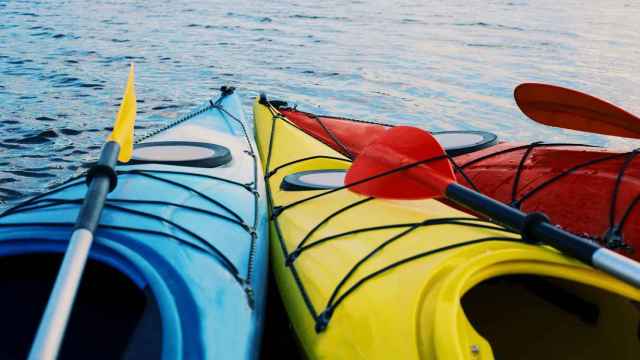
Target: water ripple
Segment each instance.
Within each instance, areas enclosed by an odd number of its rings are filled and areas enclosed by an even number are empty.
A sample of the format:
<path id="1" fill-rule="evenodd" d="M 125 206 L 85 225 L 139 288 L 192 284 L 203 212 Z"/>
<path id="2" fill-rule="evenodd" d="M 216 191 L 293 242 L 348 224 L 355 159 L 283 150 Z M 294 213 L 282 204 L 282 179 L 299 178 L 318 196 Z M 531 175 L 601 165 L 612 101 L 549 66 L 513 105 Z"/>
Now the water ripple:
<path id="1" fill-rule="evenodd" d="M 640 114 L 640 33 L 637 26 L 640 5 L 631 3 L 538 0 L 424 2 L 416 0 L 392 2 L 382 0 L 303 2 L 297 1 L 267 2 L 254 0 L 167 2 L 127 2 L 70 0 L 62 2 L 0 2 L 0 102 L 3 106 L 0 122 L 0 202 L 9 202 L 40 190 L 85 169 L 98 154 L 116 110 L 129 63 L 137 63 L 138 117 L 136 130 L 140 134 L 161 125 L 217 93 L 215 89 L 224 84 L 238 86 L 249 115 L 252 98 L 260 92 L 295 103 L 303 110 L 374 120 L 411 123 L 436 130 L 479 129 L 494 131 L 504 139 L 520 141 L 546 140 L 579 141 L 619 147 L 638 147 L 637 142 L 584 134 L 536 125 L 519 112 L 512 98 L 513 87 L 524 81 L 548 82 L 580 89 L 619 104 L 633 113 Z"/>

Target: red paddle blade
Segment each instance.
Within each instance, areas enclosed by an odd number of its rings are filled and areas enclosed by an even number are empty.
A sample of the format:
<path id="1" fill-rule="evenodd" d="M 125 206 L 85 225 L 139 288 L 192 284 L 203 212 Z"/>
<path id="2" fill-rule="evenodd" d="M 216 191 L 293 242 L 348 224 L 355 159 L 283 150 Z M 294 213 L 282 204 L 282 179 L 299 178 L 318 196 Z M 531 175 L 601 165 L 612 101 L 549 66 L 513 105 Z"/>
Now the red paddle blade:
<path id="1" fill-rule="evenodd" d="M 421 199 L 444 196 L 447 186 L 455 181 L 453 170 L 444 150 L 432 135 L 425 131 L 418 128 L 406 126 L 397 126 L 389 129 L 363 150 L 353 163 L 345 178 L 345 185 L 356 184 L 349 188 L 355 192 L 365 195 L 382 198 L 401 199 Z M 393 172 L 393 170 L 417 163 L 421 164 L 399 171 Z"/>
<path id="2" fill-rule="evenodd" d="M 524 114 L 536 122 L 551 126 L 607 135 L 631 138 L 640 138 L 640 118 L 614 105 L 592 96 L 574 90 L 552 85 L 532 83 L 524 83 L 516 87 L 514 94 L 516 102 Z"/>

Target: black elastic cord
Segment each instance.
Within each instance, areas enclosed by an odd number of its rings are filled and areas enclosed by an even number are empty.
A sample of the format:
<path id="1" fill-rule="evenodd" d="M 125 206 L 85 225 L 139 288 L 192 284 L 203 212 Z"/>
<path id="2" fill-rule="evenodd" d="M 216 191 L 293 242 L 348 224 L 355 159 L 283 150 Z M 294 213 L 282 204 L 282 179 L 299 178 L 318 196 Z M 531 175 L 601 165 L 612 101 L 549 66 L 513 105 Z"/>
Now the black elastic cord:
<path id="1" fill-rule="evenodd" d="M 460 167 L 463 169 L 482 161 L 505 154 L 522 150 L 525 150 L 530 147 L 530 144 L 526 144 L 501 150 L 481 156 L 463 164 Z M 539 143 L 537 147 L 583 147 L 598 148 L 598 146 L 584 144 L 574 143 Z M 463 154 L 458 156 L 464 156 Z"/>
<path id="2" fill-rule="evenodd" d="M 523 154 L 521 158 L 517 167 L 512 187 L 511 198 L 510 205 L 518 209 L 520 208 L 520 202 L 517 198 L 518 189 L 522 172 L 523 172 L 525 163 L 531 153 L 536 146 L 542 144 L 542 142 L 534 142 L 529 145 Z"/>
<path id="3" fill-rule="evenodd" d="M 317 240 L 300 247 L 300 252 L 304 251 L 329 241 L 357 234 L 382 230 L 386 230 L 400 228 L 405 228 L 415 226 L 425 226 L 423 222 L 416 223 L 405 223 L 384 225 L 369 227 L 355 229 L 332 235 L 318 239 Z M 520 233 L 501 227 L 490 221 L 476 218 L 460 217 L 446 218 L 450 221 L 449 224 L 458 225 L 462 225 L 470 227 L 475 227 L 492 230 L 502 231 L 520 235 Z"/>
<path id="4" fill-rule="evenodd" d="M 294 251 L 290 253 L 286 260 L 285 264 L 289 266 L 295 261 L 296 257 L 300 254 L 300 250 L 317 230 L 321 227 L 327 223 L 332 219 L 341 214 L 352 208 L 370 201 L 374 198 L 369 197 L 354 202 L 348 205 L 342 207 L 335 211 L 331 213 L 312 228 L 305 236 Z"/>
<path id="5" fill-rule="evenodd" d="M 352 159 L 354 159 L 354 155 L 340 140 L 333 132 L 329 130 L 321 120 L 320 117 L 317 116 L 313 114 L 309 114 L 309 116 L 319 124 L 322 128 L 331 138 L 343 151 L 340 152 L 344 154 L 344 155 Z"/>
<path id="6" fill-rule="evenodd" d="M 210 251 L 205 248 L 185 239 L 170 233 L 146 229 L 115 225 L 101 224 L 99 229 L 108 229 L 121 230 L 129 232 L 135 232 L 159 236 L 163 238 L 170 238 L 201 252 L 206 254 L 210 254 Z M 71 228 L 76 224 L 72 222 L 31 222 L 25 223 L 22 222 L 18 223 L 0 223 L 0 227 L 25 227 L 29 228 L 36 227 L 48 227 Z M 120 240 L 117 237 L 113 240 Z M 16 240 L 23 240 L 21 237 Z"/>
<path id="7" fill-rule="evenodd" d="M 382 230 L 386 230 L 390 229 L 410 227 L 421 224 L 419 223 L 404 223 L 400 224 L 395 224 L 376 226 L 356 229 L 328 236 L 309 243 L 303 246 L 299 246 L 295 249 L 299 253 L 317 246 L 329 241 L 351 235 Z"/>
<path id="8" fill-rule="evenodd" d="M 280 115 L 276 109 L 267 102 L 263 103 L 267 108 L 272 116 L 271 131 L 268 144 L 267 155 L 267 159 L 265 163 L 265 173 L 268 174 L 271 168 L 271 162 L 273 151 L 273 146 L 275 137 L 276 123 L 277 120 L 286 121 L 286 119 Z M 273 198 L 268 178 L 266 178 L 266 190 L 269 203 L 272 204 L 272 214 L 271 218 L 276 232 L 279 244 L 285 259 L 288 257 L 289 253 L 276 214 L 276 207 L 273 201 Z M 317 316 L 317 313 L 305 288 L 304 284 L 301 280 L 295 265 L 293 263 L 289 268 L 297 287 L 299 290 L 305 305 L 311 316 L 315 320 Z"/>
<path id="9" fill-rule="evenodd" d="M 605 156 L 601 158 L 594 159 L 581 163 L 563 171 L 556 175 L 546 180 L 534 188 L 530 190 L 526 193 L 522 194 L 519 200 L 520 204 L 551 184 L 571 174 L 580 169 L 603 162 L 619 158 L 627 155 L 627 153 L 619 153 Z"/>
<path id="10" fill-rule="evenodd" d="M 278 216 L 283 211 L 306 201 L 310 201 L 340 190 L 383 176 L 410 168 L 425 163 L 443 158 L 443 157 L 428 159 L 412 164 L 408 164 L 400 168 L 389 171 L 385 173 L 378 174 L 371 177 L 346 186 L 324 192 L 283 206 L 279 206 L 273 203 L 273 199 L 271 191 L 271 187 L 268 180 L 267 192 L 268 198 L 273 207 L 272 210 L 272 219 L 279 243 L 285 259 L 289 256 L 284 237 L 279 225 Z M 319 318 L 314 306 L 311 301 L 303 283 L 298 274 L 295 264 L 290 264 L 289 269 L 299 290 L 303 300 L 310 314 L 315 321 Z M 276 121 L 282 120 L 290 124 L 286 119 L 279 115 L 276 110 L 269 106 L 267 106 L 272 115 L 272 119 L 271 132 L 269 140 L 267 158 L 265 169 L 268 175 L 271 171 L 271 161 L 273 154 L 273 147 L 275 135 Z M 424 225 L 424 223 L 418 223 L 420 224 L 410 225 L 411 227 Z M 329 312 L 325 312 L 319 316 L 326 317 Z M 308 247 L 315 246 L 311 243 Z"/>
<path id="11" fill-rule="evenodd" d="M 315 330 L 319 333 L 325 330 L 336 308 L 351 294 L 367 282 L 375 277 L 395 268 L 415 260 L 441 252 L 454 249 L 459 247 L 472 245 L 483 242 L 494 241 L 501 241 L 518 242 L 518 238 L 498 237 L 487 237 L 454 244 L 420 253 L 392 263 L 380 269 L 365 276 L 356 282 L 343 293 L 335 299 L 335 302 L 328 304 L 324 311 L 321 312 L 316 318 Z"/>
<path id="12" fill-rule="evenodd" d="M 324 115 L 322 114 L 318 115 L 303 111 L 295 109 L 290 109 L 305 115 L 309 117 L 316 116 L 336 120 L 359 123 L 364 124 L 377 125 L 385 127 L 395 127 L 395 125 L 393 124 L 377 122 L 370 121 L 350 118 L 346 117 L 342 117 L 330 115 Z"/>
<path id="13" fill-rule="evenodd" d="M 640 195 L 639 195 L 634 198 L 634 199 L 630 204 L 621 218 L 621 219 L 618 226 L 621 232 L 623 228 L 632 212 L 640 202 Z"/>
<path id="14" fill-rule="evenodd" d="M 522 194 L 517 200 L 517 194 L 514 196 L 512 191 L 512 201 L 511 205 L 517 208 L 521 206 L 523 202 L 548 186 L 569 175 L 580 169 L 602 162 L 619 158 L 627 155 L 629 153 L 619 153 L 606 155 L 600 158 L 590 160 L 573 166 L 546 180 L 542 183 L 531 189 L 527 192 Z M 532 144 L 520 146 L 506 149 L 482 156 L 462 165 L 456 166 L 456 171 L 462 174 L 465 179 L 477 189 L 465 173 L 464 169 L 479 162 L 508 153 L 523 150 L 527 151 L 532 148 Z M 550 144 L 542 143 L 534 143 L 536 148 L 543 147 L 558 147 L 573 146 L 596 147 L 589 145 L 565 143 Z M 521 159 L 518 169 L 522 167 L 529 153 Z M 519 178 L 513 183 L 516 190 L 519 182 Z M 517 171 L 521 173 L 522 169 Z"/>
<path id="15" fill-rule="evenodd" d="M 331 219 L 358 205 L 370 200 L 369 198 L 345 206 L 331 213 L 310 230 L 296 247 L 293 253 L 288 252 L 285 240 L 281 230 L 278 217 L 282 212 L 295 206 L 359 184 L 408 169 L 426 163 L 446 158 L 446 155 L 426 159 L 409 164 L 365 178 L 351 184 L 336 188 L 282 205 L 274 204 L 271 189 L 271 185 L 267 176 L 267 193 L 272 206 L 272 220 L 285 260 L 293 254 L 298 257 L 302 251 L 349 234 L 361 232 L 397 228 L 406 228 L 377 246 L 358 261 L 351 268 L 338 283 L 332 293 L 324 310 L 318 314 L 299 276 L 294 262 L 290 261 L 289 269 L 291 273 L 310 314 L 316 323 L 316 332 L 324 331 L 335 309 L 345 298 L 368 280 L 384 272 L 413 260 L 442 251 L 485 241 L 523 241 L 519 239 L 497 236 L 467 241 L 430 250 L 395 262 L 373 273 L 367 275 L 343 292 L 340 292 L 347 282 L 360 267 L 377 253 L 382 251 L 385 247 L 417 229 L 424 226 L 443 225 L 454 225 L 478 227 L 509 233 L 513 232 L 484 220 L 465 218 L 468 222 L 463 220 L 453 221 L 454 218 L 430 219 L 420 223 L 400 224 L 394 224 L 364 229 L 357 229 L 326 237 L 311 243 L 307 243 L 313 233 L 321 226 Z M 276 123 L 280 119 L 290 124 L 287 120 L 277 113 L 275 109 L 267 104 L 272 116 L 272 123 L 267 155 L 266 174 L 272 174 L 276 171 L 271 171 L 271 161 L 273 154 Z M 529 222 L 542 221 L 539 215 L 535 214 L 529 217 Z M 299 163 L 310 159 L 297 159 L 289 163 Z"/>
<path id="16" fill-rule="evenodd" d="M 606 247 L 616 250 L 621 249 L 629 253 L 633 253 L 636 249 L 630 244 L 624 241 L 623 232 L 625 226 L 629 217 L 633 211 L 640 201 L 640 195 L 637 195 L 631 202 L 623 214 L 621 218 L 619 223 L 609 227 L 609 228 L 602 237 L 602 239 Z"/>
<path id="17" fill-rule="evenodd" d="M 154 214 L 142 211 L 124 207 L 112 204 L 110 199 L 105 203 L 104 207 L 108 209 L 115 210 L 131 214 L 149 218 L 165 223 L 172 226 L 196 239 L 207 248 L 209 253 L 216 256 L 220 259 L 223 266 L 240 282 L 241 278 L 237 269 L 233 263 L 216 247 L 194 232 L 177 223 Z M 38 205 L 33 204 L 25 210 L 39 210 L 61 205 L 72 204 L 78 205 L 82 203 L 84 199 L 44 199 L 40 201 L 48 203 Z M 138 202 L 135 200 L 129 200 L 126 202 L 133 203 Z"/>
<path id="18" fill-rule="evenodd" d="M 176 181 L 171 180 L 161 177 L 150 174 L 144 171 L 136 171 L 137 174 L 173 185 L 184 189 L 193 192 L 209 202 L 215 205 L 224 210 L 239 222 L 243 222 L 243 219 L 236 212 L 232 210 L 227 206 L 223 204 L 219 201 L 195 189 Z"/>
<path id="19" fill-rule="evenodd" d="M 479 188 L 476 185 L 468 176 L 464 170 L 458 165 L 453 156 L 447 155 L 448 158 L 454 169 L 454 172 L 460 174 L 465 180 L 472 188 L 474 190 L 478 192 L 480 192 Z"/>
<path id="20" fill-rule="evenodd" d="M 312 200 L 343 190 L 386 176 L 407 170 L 420 165 L 444 159 L 448 156 L 444 155 L 441 155 L 439 156 L 433 157 L 421 160 L 398 167 L 361 179 L 352 183 L 331 189 L 324 192 L 301 199 L 280 207 L 277 213 L 278 214 L 272 217 L 276 217 L 284 211 L 293 207 Z"/>
<path id="21" fill-rule="evenodd" d="M 256 231 L 259 215 L 258 192 L 256 188 L 258 176 L 257 162 L 250 137 L 242 121 L 226 110 L 221 104 L 223 99 L 233 92 L 226 89 L 216 102 L 211 102 L 207 105 L 157 130 L 147 134 L 135 142 L 138 143 L 157 134 L 214 108 L 238 123 L 242 129 L 245 140 L 249 149 L 246 153 L 253 158 L 253 181 L 248 184 L 204 174 L 166 170 L 126 170 L 116 171 L 120 175 L 138 175 L 173 185 L 194 193 L 223 210 L 231 216 L 228 216 L 204 209 L 166 201 L 122 199 L 108 199 L 105 207 L 111 209 L 154 219 L 166 223 L 191 236 L 200 242 L 205 246 L 202 247 L 170 234 L 148 230 L 136 229 L 140 232 L 152 233 L 177 239 L 213 255 L 220 259 L 220 263 L 236 278 L 247 294 L 250 305 L 253 303 L 252 290 L 250 285 L 255 259 L 257 235 Z M 237 268 L 226 256 L 213 245 L 197 234 L 181 225 L 154 214 L 115 205 L 112 203 L 137 203 L 152 204 L 162 206 L 173 206 L 205 214 L 227 220 L 240 226 L 249 233 L 251 241 L 246 280 L 242 278 Z M 240 186 L 251 192 L 254 199 L 254 210 L 253 225 L 248 225 L 240 215 L 225 205 L 192 187 L 183 184 L 154 174 L 180 175 L 205 178 Z M 82 174 L 73 177 L 61 183 L 55 188 L 33 197 L 2 212 L 0 217 L 4 217 L 21 212 L 48 208 L 66 204 L 79 204 L 83 199 L 61 199 L 51 198 L 52 195 L 83 183 L 80 179 L 88 174 Z M 109 225 L 99 225 L 102 227 L 136 231 L 132 228 Z M 89 170 L 89 178 L 95 171 Z M 6 222 L 0 226 L 7 226 Z"/>
<path id="22" fill-rule="evenodd" d="M 367 261 L 390 244 L 420 228 L 438 225 L 451 225 L 451 218 L 437 218 L 435 219 L 429 219 L 412 226 L 405 230 L 393 236 L 380 244 L 358 261 L 347 273 L 341 280 L 335 288 L 330 297 L 328 303 L 329 306 L 334 300 L 343 286 L 356 271 Z M 504 232 L 510 232 L 509 230 Z"/>
<path id="23" fill-rule="evenodd" d="M 622 181 L 626 171 L 638 152 L 637 148 L 628 154 L 618 172 L 612 191 L 609 213 L 609 227 L 602 237 L 602 241 L 604 242 L 605 246 L 611 249 L 623 249 L 629 252 L 634 250 L 631 246 L 624 241 L 623 233 L 621 224 L 625 224 L 622 220 L 626 221 L 626 217 L 629 213 L 629 207 L 624 214 L 620 224 L 616 224 L 616 212 L 618 196 Z M 634 206 L 632 201 L 630 208 Z"/>
<path id="24" fill-rule="evenodd" d="M 245 187 L 253 193 L 254 201 L 254 213 L 252 230 L 251 235 L 251 242 L 248 262 L 247 265 L 247 282 L 251 283 L 253 277 L 255 261 L 257 249 L 257 234 L 256 229 L 258 225 L 259 213 L 259 194 L 257 186 L 258 182 L 258 162 L 252 140 L 244 122 L 228 111 L 221 105 L 223 97 L 220 97 L 214 106 L 222 115 L 226 115 L 237 123 L 241 127 L 245 141 L 249 150 L 244 152 L 252 158 L 253 180 L 250 184 L 244 184 Z M 251 298 L 253 298 L 253 292 L 250 287 L 247 291 Z M 223 91 L 224 96 L 228 95 L 234 91 Z"/>
<path id="25" fill-rule="evenodd" d="M 612 192 L 612 199 L 609 214 L 609 219 L 610 227 L 613 227 L 615 223 L 615 216 L 618 194 L 621 183 L 625 173 L 627 169 L 637 154 L 637 150 L 634 150 L 628 154 L 628 155 L 625 159 L 623 164 L 619 170 Z"/>

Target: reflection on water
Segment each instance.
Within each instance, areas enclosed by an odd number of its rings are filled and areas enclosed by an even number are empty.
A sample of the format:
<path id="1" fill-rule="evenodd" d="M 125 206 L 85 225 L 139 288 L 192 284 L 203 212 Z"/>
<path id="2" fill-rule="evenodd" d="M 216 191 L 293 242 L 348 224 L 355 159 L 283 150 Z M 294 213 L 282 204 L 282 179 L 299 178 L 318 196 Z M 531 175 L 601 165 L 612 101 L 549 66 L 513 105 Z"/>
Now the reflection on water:
<path id="1" fill-rule="evenodd" d="M 416 124 L 433 130 L 484 129 L 516 141 L 565 140 L 623 147 L 638 146 L 636 142 L 588 135 L 539 126 L 523 117 L 512 100 L 513 87 L 523 81 L 548 82 L 576 88 L 612 101 L 635 113 L 640 113 L 640 34 L 638 26 L 640 4 L 630 1 L 603 2 L 565 1 L 399 1 L 334 1 L 308 2 L 287 0 L 268 5 L 263 1 L 156 1 L 120 3 L 114 0 L 89 2 L 74 0 L 63 2 L 0 2 L 0 142 L 0 200 L 8 201 L 33 193 L 76 172 L 96 156 L 114 116 L 130 62 L 137 63 L 138 135 L 216 94 L 220 85 L 229 84 L 239 87 L 247 107 L 258 92 L 297 103 L 301 109 L 366 119 Z"/>

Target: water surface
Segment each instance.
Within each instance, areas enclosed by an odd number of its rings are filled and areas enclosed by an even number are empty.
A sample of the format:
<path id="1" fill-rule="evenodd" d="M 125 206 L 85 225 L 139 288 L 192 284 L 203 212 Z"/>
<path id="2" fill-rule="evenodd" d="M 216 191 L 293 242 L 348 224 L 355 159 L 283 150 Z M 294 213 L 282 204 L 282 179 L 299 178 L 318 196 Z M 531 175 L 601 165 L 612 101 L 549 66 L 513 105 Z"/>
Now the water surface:
<path id="1" fill-rule="evenodd" d="M 270 97 L 289 100 L 305 110 L 371 120 L 408 123 L 435 130 L 485 129 L 513 141 L 576 141 L 623 148 L 637 147 L 639 142 L 591 135 L 540 126 L 521 115 L 512 98 L 513 87 L 528 80 L 572 87 L 609 100 L 640 115 L 640 3 L 631 1 L 440 1 L 248 1 L 159 1 L 133 2 L 105 1 L 0 1 L 0 193 L 0 202 L 10 202 L 37 192 L 80 171 L 96 157 L 115 115 L 130 63 L 137 64 L 138 135 L 160 125 L 216 95 L 219 86 L 226 84 L 238 87 L 250 119 L 252 97 L 265 91 Z"/>

